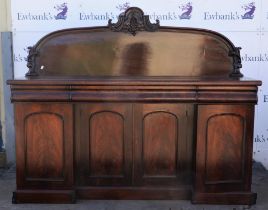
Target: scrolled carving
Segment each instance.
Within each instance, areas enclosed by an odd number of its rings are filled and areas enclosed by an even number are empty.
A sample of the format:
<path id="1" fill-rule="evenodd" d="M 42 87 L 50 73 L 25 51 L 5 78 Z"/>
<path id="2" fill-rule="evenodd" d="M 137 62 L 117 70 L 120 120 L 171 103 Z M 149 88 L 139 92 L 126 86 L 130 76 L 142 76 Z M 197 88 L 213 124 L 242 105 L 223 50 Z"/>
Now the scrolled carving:
<path id="1" fill-rule="evenodd" d="M 233 70 L 231 74 L 230 73 L 230 77 L 237 78 L 243 77 L 243 75 L 240 71 L 240 68 L 242 68 L 241 58 L 240 51 L 242 48 L 240 47 L 236 47 L 231 51 L 229 52 L 229 56 L 233 57 Z"/>
<path id="2" fill-rule="evenodd" d="M 156 23 L 153 24 L 151 23 L 148 15 L 144 15 L 144 13 L 140 8 L 134 7 L 129 7 L 125 12 L 120 14 L 117 23 L 112 23 L 112 22 L 111 18 L 108 23 L 108 27 L 113 31 L 119 32 L 120 31 L 126 32 L 132 34 L 134 37 L 137 33 L 137 31 L 148 31 L 152 32 L 157 31 L 160 25 L 159 24 L 159 20 L 156 20 Z"/>
<path id="3" fill-rule="evenodd" d="M 29 69 L 29 70 L 26 74 L 26 76 L 37 76 L 38 74 L 35 70 L 35 59 L 38 54 L 38 52 L 34 46 L 32 47 L 28 47 L 28 55 L 26 60 L 27 62 L 27 66 Z"/>

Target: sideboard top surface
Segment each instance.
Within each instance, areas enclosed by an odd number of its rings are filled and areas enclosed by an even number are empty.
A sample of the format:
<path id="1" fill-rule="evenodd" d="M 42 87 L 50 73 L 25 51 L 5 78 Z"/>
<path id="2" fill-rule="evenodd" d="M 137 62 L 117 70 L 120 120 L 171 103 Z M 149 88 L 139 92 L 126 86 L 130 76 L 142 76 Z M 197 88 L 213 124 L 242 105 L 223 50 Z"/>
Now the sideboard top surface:
<path id="1" fill-rule="evenodd" d="M 237 86 L 259 86 L 263 83 L 259 80 L 255 80 L 247 77 L 231 79 L 227 77 L 181 77 L 171 76 L 137 77 L 139 76 L 131 77 L 121 77 L 101 76 L 103 77 L 78 76 L 74 77 L 70 76 L 43 76 L 41 77 L 33 77 L 35 78 L 27 77 L 22 77 L 15 80 L 8 80 L 7 83 L 11 85 L 103 85 L 101 86 L 110 85 L 137 86 L 148 86 L 152 85 L 161 86 L 170 85 L 201 86 Z"/>

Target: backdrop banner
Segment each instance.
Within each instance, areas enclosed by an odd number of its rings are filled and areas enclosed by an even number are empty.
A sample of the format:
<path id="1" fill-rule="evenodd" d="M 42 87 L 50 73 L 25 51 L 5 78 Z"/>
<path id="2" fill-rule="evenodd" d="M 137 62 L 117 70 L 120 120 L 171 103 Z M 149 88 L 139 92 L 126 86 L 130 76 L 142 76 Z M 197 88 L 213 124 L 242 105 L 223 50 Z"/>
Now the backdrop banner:
<path id="1" fill-rule="evenodd" d="M 15 77 L 17 78 L 25 75 L 27 69 L 26 65 L 27 47 L 36 43 L 40 38 L 49 33 L 56 30 L 68 28 L 107 25 L 109 18 L 116 22 L 119 14 L 131 6 L 136 6 L 142 8 L 146 14 L 150 16 L 151 22 L 155 22 L 156 18 L 160 20 L 160 25 L 165 26 L 190 27 L 203 28 L 214 30 L 226 35 L 237 46 L 243 47 L 241 53 L 243 66 L 242 73 L 247 77 L 263 80 L 263 84 L 259 91 L 259 101 L 256 107 L 254 138 L 254 160 L 262 162 L 265 167 L 268 168 L 268 0 L 227 0 L 223 1 L 207 0 L 202 0 L 201 4 L 199 0 L 172 0 L 162 1 L 156 0 L 152 1 L 132 0 L 127 1 L 121 0 L 112 1 L 74 0 L 44 0 L 40 1 L 28 0 L 12 0 L 12 25 L 14 48 L 14 57 Z"/>

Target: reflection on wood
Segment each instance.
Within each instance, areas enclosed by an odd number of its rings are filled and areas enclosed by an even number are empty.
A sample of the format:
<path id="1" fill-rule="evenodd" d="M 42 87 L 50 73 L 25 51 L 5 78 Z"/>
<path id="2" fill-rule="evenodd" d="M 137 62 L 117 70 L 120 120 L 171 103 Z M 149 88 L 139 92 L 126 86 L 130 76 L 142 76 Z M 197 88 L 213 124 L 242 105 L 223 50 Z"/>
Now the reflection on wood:
<path id="1" fill-rule="evenodd" d="M 163 28 L 156 32 L 152 33 L 148 32 L 140 32 L 137 36 L 133 37 L 126 34 L 116 33 L 105 30 L 78 30 L 73 34 L 65 32 L 59 32 L 49 39 L 42 43 L 37 50 L 41 56 L 36 57 L 36 67 L 40 75 L 55 76 L 121 76 L 131 75 L 140 76 L 221 76 L 228 77 L 231 72 L 233 63 L 232 59 L 229 55 L 230 48 L 218 37 L 209 34 L 192 30 L 183 30 Z M 42 65 L 44 69 L 39 71 Z M 217 71 L 214 70 L 217 65 Z"/>
<path id="2" fill-rule="evenodd" d="M 120 69 L 121 75 L 128 75 L 137 76 L 145 74 L 146 76 L 148 69 L 148 62 L 150 55 L 150 48 L 145 44 L 147 43 L 136 43 L 134 44 L 126 45 L 124 49 L 123 48 L 122 66 Z"/>

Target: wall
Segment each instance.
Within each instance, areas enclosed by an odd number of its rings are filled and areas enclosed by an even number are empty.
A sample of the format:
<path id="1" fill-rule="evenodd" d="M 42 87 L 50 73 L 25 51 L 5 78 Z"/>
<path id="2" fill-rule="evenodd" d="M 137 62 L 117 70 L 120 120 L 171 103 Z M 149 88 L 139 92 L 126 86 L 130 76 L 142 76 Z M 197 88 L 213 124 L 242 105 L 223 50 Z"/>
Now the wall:
<path id="1" fill-rule="evenodd" d="M 0 41 L 0 110 L 1 124 L 3 123 L 2 120 L 4 117 L 4 108 L 3 103 L 4 105 L 3 94 L 3 79 L 2 74 L 3 76 L 2 57 L 2 46 Z M 7 9 L 6 1 L 0 1 L 0 32 L 1 32 L 7 29 L 7 17 L 6 13 Z"/>
<path id="2" fill-rule="evenodd" d="M 13 131 L 13 129 L 7 129 L 7 125 L 6 117 L 7 117 L 6 113 L 6 109 L 12 110 L 12 109 L 11 103 L 7 103 L 5 96 L 7 95 L 5 82 L 6 78 L 3 76 L 5 75 L 3 65 L 4 61 L 2 59 L 3 54 L 4 48 L 5 47 L 7 43 L 6 42 L 4 47 L 1 40 L 6 36 L 2 37 L 2 32 L 6 32 L 11 30 L 11 0 L 0 0 L 0 116 L 2 128 L 3 139 L 5 148 L 8 150 L 7 154 L 9 161 L 13 162 L 15 160 L 14 137 L 14 133 L 11 138 L 7 133 L 7 130 L 9 130 Z M 12 68 L 10 68 L 11 73 L 13 72 Z M 11 107 L 6 107 L 7 105 Z M 13 125 L 10 126 L 13 127 Z"/>
<path id="3" fill-rule="evenodd" d="M 21 0 L 12 0 L 12 29 L 14 37 L 14 54 L 15 76 L 18 77 L 23 76 L 27 70 L 25 60 L 27 53 L 27 47 L 37 42 L 41 37 L 50 32 L 59 29 L 74 27 L 96 26 L 101 25 L 107 25 L 108 19 L 112 19 L 116 23 L 117 15 L 129 6 L 137 6 L 142 8 L 150 17 L 152 22 L 159 18 L 161 25 L 194 27 L 211 29 L 222 33 L 232 40 L 236 46 L 242 46 L 242 51 L 243 67 L 242 71 L 247 77 L 251 77 L 263 80 L 263 85 L 259 91 L 259 103 L 256 109 L 256 119 L 254 135 L 254 158 L 263 163 L 268 169 L 268 159 L 266 158 L 268 151 L 268 78 L 267 69 L 268 71 L 268 0 L 227 0 L 223 1 L 207 0 L 202 0 L 202 4 L 197 0 L 172 0 L 162 1 L 156 0 L 152 1 L 132 0 L 127 1 L 123 0 L 98 2 L 91 0 L 45 0 L 41 1 L 23 0 L 23 5 Z"/>

